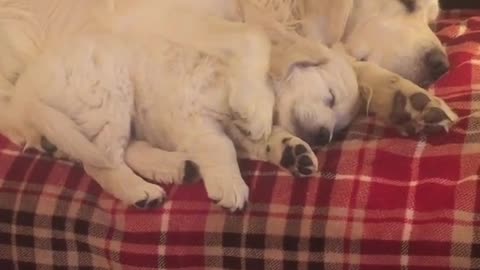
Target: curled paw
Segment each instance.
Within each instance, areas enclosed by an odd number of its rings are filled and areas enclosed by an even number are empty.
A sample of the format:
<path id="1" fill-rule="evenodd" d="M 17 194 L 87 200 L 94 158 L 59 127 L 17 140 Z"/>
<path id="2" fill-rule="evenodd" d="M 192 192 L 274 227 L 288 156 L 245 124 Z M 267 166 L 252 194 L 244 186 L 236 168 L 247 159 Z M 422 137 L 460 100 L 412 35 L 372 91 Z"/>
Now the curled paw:
<path id="1" fill-rule="evenodd" d="M 137 194 L 136 199 L 132 204 L 137 208 L 146 210 L 159 208 L 163 206 L 166 198 L 166 194 L 164 190 L 160 187 L 152 184 L 146 183 L 144 189 L 139 189 L 134 192 Z"/>
<path id="2" fill-rule="evenodd" d="M 206 177 L 204 182 L 207 190 L 208 196 L 211 200 L 215 201 L 218 205 L 224 208 L 228 209 L 232 212 L 244 209 L 245 205 L 247 204 L 249 193 L 249 188 L 245 183 L 243 179 L 230 176 L 223 177 L 219 175 L 214 176 L 216 177 Z"/>
<path id="3" fill-rule="evenodd" d="M 314 153 L 311 149 L 306 143 L 295 137 L 285 138 L 282 143 L 283 143 L 283 150 L 280 162 L 280 165 L 284 168 L 290 171 L 293 175 L 302 177 L 309 176 L 317 172 L 318 168 L 318 162 L 316 157 Z"/>

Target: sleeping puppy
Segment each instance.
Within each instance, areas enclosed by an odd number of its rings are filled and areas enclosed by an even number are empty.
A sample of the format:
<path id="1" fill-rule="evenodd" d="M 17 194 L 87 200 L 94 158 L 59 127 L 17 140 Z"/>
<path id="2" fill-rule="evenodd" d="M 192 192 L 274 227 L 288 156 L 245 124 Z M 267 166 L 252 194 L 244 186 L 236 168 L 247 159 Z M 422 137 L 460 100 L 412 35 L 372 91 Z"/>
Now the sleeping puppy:
<path id="1" fill-rule="evenodd" d="M 248 188 L 241 177 L 237 162 L 236 146 L 240 155 L 272 162 L 300 176 L 309 176 L 317 170 L 317 159 L 308 144 L 279 126 L 272 125 L 276 97 L 281 96 L 306 79 L 313 84 L 323 84 L 322 65 L 330 65 L 328 52 L 301 37 L 275 31 L 275 24 L 265 25 L 265 32 L 245 23 L 231 23 L 228 33 L 247 33 L 250 46 L 242 57 L 246 57 L 255 73 L 238 73 L 236 54 L 228 53 L 223 55 L 214 50 L 210 53 L 174 43 L 160 36 L 112 28 L 87 34 L 73 35 L 46 48 L 25 70 L 19 77 L 14 88 L 2 100 L 1 113 L 7 121 L 2 121 L 7 135 L 12 141 L 52 153 L 57 149 L 83 163 L 85 169 L 104 189 L 123 201 L 141 208 L 155 208 L 163 202 L 166 194 L 161 187 L 148 183 L 136 174 L 161 183 L 179 183 L 193 180 L 191 175 L 197 167 L 204 181 L 209 197 L 228 209 L 242 209 L 248 197 Z M 189 26 L 196 32 L 215 27 L 218 18 L 190 16 L 198 23 Z M 308 98 L 322 99 L 322 91 Z M 242 98 L 258 97 L 243 104 Z M 275 34 L 274 42 L 267 36 Z M 187 15 L 178 11 L 175 16 Z M 177 169 L 182 168 L 183 176 Z"/>
<path id="2" fill-rule="evenodd" d="M 351 5 L 354 1 L 344 1 L 274 0 L 233 0 L 229 1 L 211 0 L 194 3 L 190 0 L 177 0 L 170 4 L 185 9 L 193 9 L 197 13 L 209 14 L 233 21 L 244 20 L 253 17 L 255 25 L 267 17 L 272 18 L 284 28 L 318 42 L 319 33 L 324 29 L 324 35 L 330 37 L 330 40 L 320 39 L 321 43 L 329 45 L 337 52 L 332 59 L 347 58 L 356 75 L 356 79 L 360 89 L 363 104 L 369 112 L 373 112 L 387 124 L 395 127 L 404 135 L 414 135 L 420 133 L 436 133 L 449 130 L 450 126 L 459 118 L 443 100 L 429 93 L 411 81 L 394 72 L 395 66 L 390 70 L 383 68 L 373 61 L 359 61 L 352 56 L 348 43 L 343 43 L 342 37 L 346 35 L 346 24 L 359 6 Z M 304 79 L 304 86 L 309 94 L 319 90 L 324 91 L 327 103 L 302 97 L 301 91 L 291 91 L 291 102 L 285 106 L 278 106 L 277 120 L 283 127 L 311 143 L 318 145 L 330 141 L 324 137 L 331 138 L 333 133 L 346 126 L 352 118 L 347 115 L 357 112 L 358 103 L 352 101 L 357 90 L 351 87 L 349 69 L 332 70 L 326 65 L 323 69 L 327 75 L 324 79 L 326 87 L 319 87 Z M 167 25 L 152 21 L 148 21 L 159 31 L 183 44 L 187 44 L 191 33 L 190 29 L 162 27 Z M 427 13 L 431 21 L 438 13 L 438 3 L 430 0 L 430 6 L 418 6 L 418 16 L 409 15 L 414 25 L 427 27 L 426 20 L 417 19 Z M 443 51 L 441 44 L 430 29 L 430 34 L 423 38 L 413 36 L 405 39 L 416 47 L 422 47 L 426 40 L 432 40 L 431 46 Z M 142 15 L 136 21 L 154 17 L 153 12 L 159 13 L 149 1 L 135 4 L 135 8 L 143 11 L 137 13 Z M 402 16 L 404 6 L 392 1 L 389 6 L 382 2 L 377 2 L 379 8 L 391 8 Z M 407 35 L 412 30 L 408 27 L 402 28 L 402 22 L 397 22 L 398 30 Z M 371 20 L 381 24 L 382 17 L 370 17 Z M 317 124 L 318 122 L 329 123 L 322 126 L 319 133 Z M 329 29 L 311 27 L 327 24 Z M 441 59 L 447 58 L 444 52 Z M 429 9 L 437 11 L 430 14 Z M 420 54 L 412 49 L 411 53 Z M 402 17 L 399 21 L 408 19 Z M 219 8 L 223 8 L 223 15 Z M 168 17 L 168 13 L 161 16 Z M 335 39 L 331 35 L 340 37 Z"/>
<path id="3" fill-rule="evenodd" d="M 0 74 L 0 87 L 11 88 L 28 63 L 37 57 L 44 48 L 69 35 L 99 31 L 106 23 L 108 28 L 121 28 L 126 32 L 142 31 L 146 34 L 161 35 L 182 45 L 194 47 L 199 50 L 214 51 L 222 54 L 226 51 L 239 57 L 236 65 L 238 73 L 253 73 L 257 70 L 250 66 L 252 62 L 248 56 L 249 33 L 229 32 L 228 21 L 244 21 L 249 12 L 245 11 L 244 3 L 251 3 L 263 9 L 262 13 L 274 16 L 278 21 L 285 25 L 295 24 L 294 30 L 311 38 L 319 38 L 321 31 L 326 31 L 325 35 L 337 37 L 329 39 L 319 39 L 327 44 L 341 41 L 346 28 L 342 26 L 359 7 L 350 5 L 350 1 L 339 1 L 277 0 L 272 1 L 258 0 L 207 0 L 203 1 L 181 0 L 167 0 L 163 1 L 145 0 L 136 1 L 120 0 L 87 0 L 80 2 L 73 0 L 14 0 L 1 0 L 0 5 Z M 446 130 L 456 116 L 442 101 L 427 93 L 394 73 L 389 73 L 375 65 L 347 63 L 341 53 L 330 51 L 327 65 L 321 65 L 322 72 L 314 75 L 322 77 L 323 82 L 315 83 L 306 79 L 309 75 L 303 72 L 290 81 L 295 81 L 292 91 L 282 91 L 276 98 L 278 105 L 274 114 L 277 124 L 313 145 L 323 145 L 331 140 L 333 133 L 346 127 L 357 114 L 359 104 L 358 85 L 364 98 L 370 105 L 369 110 L 377 114 L 388 123 L 394 125 L 405 134 L 407 129 L 416 133 L 424 130 L 426 114 L 430 113 L 431 107 L 439 110 L 446 121 L 432 124 Z M 188 14 L 204 14 L 225 19 L 215 24 L 214 28 L 205 29 L 195 32 L 189 27 L 197 22 L 187 16 L 180 19 L 173 17 L 169 10 L 180 7 L 192 12 Z M 429 106 L 420 106 L 418 110 L 413 109 L 411 98 L 412 94 L 418 94 Z M 253 94 L 237 102 L 248 103 L 258 98 Z M 346 52 L 355 56 L 351 48 L 354 43 L 346 43 Z M 312 26 L 326 24 L 332 27 L 317 29 Z M 409 31 L 400 27 L 404 24 L 398 23 L 400 33 Z M 203 36 L 207 31 L 211 38 L 207 41 Z M 376 74 L 376 76 L 356 76 L 359 74 Z M 395 57 L 395 55 L 385 55 L 382 59 Z M 381 1 L 371 1 L 382 7 Z M 394 113 L 394 107 L 404 114 Z M 402 96 L 407 100 L 403 103 L 399 102 Z M 345 18 L 336 25 L 335 20 Z M 411 38 L 413 43 L 417 42 L 417 38 Z M 388 104 L 388 106 L 375 106 L 378 104 Z M 176 27 L 171 27 L 171 22 L 175 22 Z M 297 25 L 305 21 L 305 25 Z M 382 19 L 376 20 L 380 24 Z M 389 81 L 400 82 L 394 84 Z M 336 29 L 333 33 L 327 32 Z M 369 42 L 369 46 L 375 45 Z"/>
<path id="4" fill-rule="evenodd" d="M 161 35 L 180 44 L 209 52 L 215 51 L 222 55 L 225 51 L 236 56 L 237 73 L 249 76 L 257 71 L 248 50 L 251 46 L 250 33 L 246 32 L 230 31 L 230 24 L 227 19 L 229 14 L 212 14 L 220 18 L 213 25 L 197 31 L 192 31 L 191 24 L 198 24 L 194 18 L 200 8 L 196 8 L 180 19 L 171 15 L 176 13 L 168 11 L 179 7 L 178 1 L 152 1 L 148 0 L 134 1 L 106 1 L 89 0 L 81 2 L 70 0 L 61 1 L 55 0 L 21 0 L 0 2 L 1 9 L 0 16 L 4 20 L 0 22 L 0 41 L 0 54 L 6 57 L 0 57 L 0 69 L 5 76 L 5 84 L 14 84 L 17 78 L 23 71 L 27 63 L 33 60 L 47 47 L 70 35 L 95 32 L 103 28 L 120 29 L 125 32 L 142 32 L 146 35 Z M 318 44 L 325 51 L 324 56 L 329 59 L 321 68 L 323 72 L 313 74 L 317 79 L 313 81 L 307 79 L 310 75 L 295 70 L 293 74 L 299 74 L 291 78 L 289 89 L 278 93 L 276 99 L 281 105 L 275 113 L 277 123 L 290 132 L 298 134 L 305 140 L 314 145 L 322 145 L 329 142 L 334 131 L 344 129 L 356 114 L 359 94 L 354 71 L 346 60 L 337 53 L 329 50 Z M 242 99 L 231 99 L 232 102 L 250 103 L 259 99 L 254 93 Z M 292 50 L 291 45 L 285 45 L 286 49 Z M 209 35 L 210 39 L 205 39 L 204 33 Z M 170 26 L 175 21 L 176 27 Z M 254 111 L 249 114 L 255 115 Z"/>

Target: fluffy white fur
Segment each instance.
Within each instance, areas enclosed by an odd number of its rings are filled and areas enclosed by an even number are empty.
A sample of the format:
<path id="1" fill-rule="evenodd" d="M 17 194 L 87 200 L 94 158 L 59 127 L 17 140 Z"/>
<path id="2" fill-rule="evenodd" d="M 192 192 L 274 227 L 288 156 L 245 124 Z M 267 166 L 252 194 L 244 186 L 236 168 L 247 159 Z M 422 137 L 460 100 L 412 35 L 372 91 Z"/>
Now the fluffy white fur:
<path id="1" fill-rule="evenodd" d="M 182 174 L 177 171 L 187 159 L 198 164 L 210 198 L 218 201 L 220 205 L 233 210 L 242 208 L 248 197 L 248 189 L 241 177 L 236 161 L 237 155 L 234 145 L 247 157 L 268 160 L 300 175 L 313 174 L 318 166 L 315 155 L 306 143 L 281 127 L 272 127 L 275 96 L 279 97 L 290 91 L 302 91 L 303 79 L 323 84 L 322 68 L 329 55 L 298 36 L 277 33 L 272 50 L 267 36 L 245 24 L 231 24 L 245 30 L 247 43 L 242 49 L 250 59 L 249 66 L 254 72 L 239 72 L 237 54 L 203 53 L 194 48 L 181 46 L 155 34 L 129 30 L 106 27 L 96 31 L 72 36 L 48 47 L 22 72 L 9 96 L 5 97 L 1 115 L 9 120 L 3 122 L 10 138 L 40 149 L 45 138 L 68 155 L 83 162 L 86 170 L 102 187 L 127 203 L 143 206 L 155 206 L 164 199 L 165 193 L 160 187 L 146 182 L 133 173 L 164 183 L 180 183 Z M 198 20 L 198 24 L 214 25 L 215 21 Z M 289 156 L 293 161 L 283 162 L 286 149 Z M 177 162 L 168 167 L 163 160 Z M 267 72 L 271 79 L 271 87 L 267 83 Z M 273 23 L 268 31 L 277 31 Z M 133 122 L 135 136 L 131 135 Z M 203 44 L 197 46 L 207 51 Z"/>
<path id="2" fill-rule="evenodd" d="M 174 1 L 85 0 L 80 3 L 74 0 L 0 1 L 0 40 L 0 53 L 7 55 L 0 62 L 3 110 L 0 130 L 15 142 L 41 148 L 42 135 L 68 154 L 84 162 L 86 170 L 107 190 L 126 202 L 153 206 L 164 198 L 164 191 L 157 186 L 142 181 L 133 171 L 144 177 L 163 182 L 180 182 L 185 160 L 192 160 L 199 165 L 210 198 L 233 210 L 241 208 L 247 199 L 248 189 L 239 175 L 234 144 L 241 155 L 270 161 L 301 175 L 310 175 L 318 165 L 313 153 L 304 140 L 314 145 L 326 129 L 329 140 L 334 131 L 345 127 L 357 113 L 359 96 L 356 74 L 376 67 L 355 64 L 343 54 L 289 32 L 279 23 L 268 18 L 278 16 L 271 2 L 259 3 L 268 8 L 263 14 L 247 2 L 211 0 L 202 2 L 188 0 Z M 422 91 L 412 84 L 396 84 L 398 75 L 386 72 L 372 72 L 381 76 L 359 76 L 359 85 L 373 93 L 389 88 L 409 94 Z M 297 4 L 308 5 L 309 0 L 287 3 L 293 16 L 282 14 L 289 20 L 277 19 L 288 25 L 295 25 L 297 12 L 304 17 L 301 25 L 294 28 L 298 33 L 313 36 L 307 25 L 311 14 Z M 394 91 L 389 94 L 373 96 L 373 104 L 393 103 Z M 167 159 L 169 167 L 154 168 L 156 163 Z M 301 156 L 310 159 L 307 168 L 302 167 Z M 135 137 L 131 136 L 131 122 L 135 127 Z M 379 112 L 389 116 L 390 108 Z M 268 72 L 271 79 L 270 85 L 265 81 Z"/>

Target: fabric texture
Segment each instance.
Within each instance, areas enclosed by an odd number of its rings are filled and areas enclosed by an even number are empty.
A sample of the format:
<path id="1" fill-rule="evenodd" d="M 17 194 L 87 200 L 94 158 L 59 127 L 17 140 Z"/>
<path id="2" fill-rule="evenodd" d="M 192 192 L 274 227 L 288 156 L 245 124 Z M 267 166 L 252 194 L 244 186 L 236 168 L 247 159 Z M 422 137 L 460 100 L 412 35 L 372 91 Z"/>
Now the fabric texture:
<path id="1" fill-rule="evenodd" d="M 444 99 L 462 117 L 473 115 L 459 122 L 449 134 L 427 137 L 402 138 L 391 128 L 386 128 L 372 118 L 364 118 L 355 122 L 352 128 L 326 149 L 318 153 L 321 173 L 309 179 L 297 179 L 267 163 L 240 160 L 241 168 L 245 179 L 251 189 L 250 204 L 244 212 L 232 214 L 214 205 L 208 198 L 202 184 L 168 187 L 168 200 L 163 208 L 153 211 L 142 211 L 127 207 L 107 194 L 77 166 L 33 153 L 22 153 L 5 139 L 0 139 L 0 269 L 255 269 L 410 269 L 415 270 L 480 269 L 480 115 L 480 76 L 480 11 L 453 11 L 442 15 L 438 25 L 438 34 L 448 47 L 452 71 L 430 89 Z"/>

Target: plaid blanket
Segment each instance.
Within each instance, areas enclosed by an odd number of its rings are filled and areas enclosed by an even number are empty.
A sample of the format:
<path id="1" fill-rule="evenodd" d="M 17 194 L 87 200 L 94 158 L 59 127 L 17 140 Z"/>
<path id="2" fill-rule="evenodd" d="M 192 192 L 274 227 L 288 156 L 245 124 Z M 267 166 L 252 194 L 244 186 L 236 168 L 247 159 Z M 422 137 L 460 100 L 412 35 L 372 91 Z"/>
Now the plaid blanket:
<path id="1" fill-rule="evenodd" d="M 399 137 L 393 129 L 384 127 L 372 118 L 359 119 L 340 139 L 318 154 L 321 172 L 311 179 L 296 179 L 266 163 L 240 160 L 244 177 L 251 189 L 250 204 L 244 213 L 230 214 L 210 202 L 201 183 L 195 185 L 169 187 L 169 200 L 162 209 L 150 212 L 128 208 L 107 194 L 77 166 L 33 153 L 22 153 L 4 138 L 0 140 L 0 269 L 214 269 L 432 269 L 480 269 L 480 114 L 475 114 L 459 122 L 449 135 L 409 138 Z M 470 17 L 480 12 L 454 12 L 443 15 L 439 23 L 439 35 L 448 47 L 453 70 L 430 90 L 444 98 L 461 117 L 469 116 L 480 108 L 480 17 Z"/>

